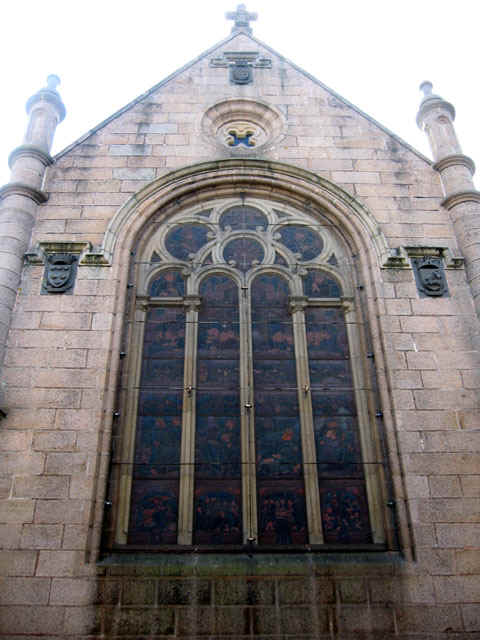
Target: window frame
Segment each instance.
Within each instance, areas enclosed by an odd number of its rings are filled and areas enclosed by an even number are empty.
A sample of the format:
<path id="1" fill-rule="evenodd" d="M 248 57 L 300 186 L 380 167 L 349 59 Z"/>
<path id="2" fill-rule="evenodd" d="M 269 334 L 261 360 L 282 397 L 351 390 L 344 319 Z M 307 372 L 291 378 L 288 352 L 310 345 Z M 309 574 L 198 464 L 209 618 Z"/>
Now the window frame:
<path id="1" fill-rule="evenodd" d="M 227 274 L 237 282 L 240 294 L 247 286 L 247 303 L 240 304 L 241 384 L 242 459 L 255 462 L 254 420 L 248 418 L 243 407 L 253 399 L 245 397 L 246 377 L 251 380 L 253 394 L 251 321 L 249 304 L 251 283 L 260 272 L 275 272 L 288 280 L 291 292 L 290 310 L 294 318 L 293 324 L 299 405 L 304 463 L 310 462 L 313 474 L 305 474 L 305 478 L 309 548 L 326 548 L 321 531 L 321 512 L 317 473 L 312 408 L 309 394 L 299 392 L 310 387 L 304 312 L 307 306 L 341 308 L 344 313 L 353 379 L 360 440 L 373 544 L 368 546 L 385 548 L 386 530 L 384 507 L 385 480 L 379 435 L 373 417 L 376 411 L 374 393 L 366 367 L 365 328 L 353 285 L 355 274 L 346 260 L 343 270 L 323 262 L 315 262 L 315 266 L 331 273 L 346 294 L 338 298 L 316 298 L 304 296 L 302 286 L 302 265 L 290 265 L 288 269 L 276 264 L 260 265 L 251 269 L 243 283 L 237 271 L 226 264 L 213 264 L 196 271 L 189 262 L 180 260 L 153 264 L 147 259 L 161 234 L 164 249 L 165 227 L 177 223 L 199 222 L 197 215 L 200 211 L 212 207 L 217 209 L 216 220 L 231 206 L 242 204 L 254 206 L 268 215 L 273 210 L 282 210 L 306 226 L 317 226 L 322 223 L 292 208 L 269 201 L 254 199 L 224 198 L 177 214 L 163 224 L 143 246 L 136 261 L 136 290 L 130 321 L 128 361 L 123 374 L 122 428 L 118 438 L 121 464 L 116 478 L 113 547 L 131 548 L 127 543 L 132 485 L 132 467 L 134 459 L 139 387 L 142 364 L 145 319 L 149 309 L 161 306 L 184 307 L 186 315 L 185 354 L 181 455 L 184 471 L 180 474 L 178 535 L 176 548 L 192 547 L 194 474 L 192 462 L 195 458 L 195 405 L 196 357 L 198 330 L 198 310 L 202 302 L 198 292 L 201 280 L 213 273 Z M 153 298 L 147 295 L 149 284 L 162 270 L 184 269 L 187 287 L 185 297 Z M 255 465 L 249 465 L 254 470 L 242 476 L 243 512 L 257 514 Z M 321 233 L 325 243 L 323 254 L 333 253 L 347 259 L 350 251 L 337 233 Z M 210 251 L 216 251 L 216 261 L 232 232 L 225 231 L 200 252 L 205 256 Z M 257 530 L 250 521 L 244 528 L 244 545 L 259 539 Z M 233 233 L 239 236 L 259 236 L 247 231 Z M 359 545 L 339 545 L 345 550 Z M 266 256 L 271 248 L 265 240 Z M 221 550 L 228 551 L 230 546 L 224 545 Z M 280 546 L 275 549 L 281 552 L 284 547 Z M 247 498 L 252 504 L 246 507 Z M 188 405 L 194 410 L 184 410 Z"/>

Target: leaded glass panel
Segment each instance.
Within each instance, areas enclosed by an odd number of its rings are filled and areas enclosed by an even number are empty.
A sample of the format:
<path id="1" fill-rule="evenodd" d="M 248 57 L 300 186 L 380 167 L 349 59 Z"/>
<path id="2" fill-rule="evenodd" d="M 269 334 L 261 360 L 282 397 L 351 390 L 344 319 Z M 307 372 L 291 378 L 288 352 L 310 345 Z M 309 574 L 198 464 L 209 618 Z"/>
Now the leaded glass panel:
<path id="1" fill-rule="evenodd" d="M 240 544 L 242 540 L 241 493 L 241 462 L 239 400 L 239 325 L 238 288 L 235 282 L 227 276 L 216 274 L 205 278 L 200 287 L 202 303 L 198 318 L 197 389 L 195 449 L 195 488 L 194 507 L 195 521 L 194 544 Z"/>
<path id="2" fill-rule="evenodd" d="M 264 201 L 260 207 L 226 200 L 183 218 L 179 213 L 155 233 L 139 263 L 141 272 L 135 329 L 143 346 L 137 362 L 129 419 L 134 426 L 122 473 L 131 482 L 118 538 L 130 545 L 149 548 L 176 544 L 201 546 L 252 544 L 259 547 L 314 544 L 352 545 L 372 543 L 371 520 L 367 497 L 371 497 L 372 467 L 365 474 L 366 402 L 357 402 L 364 392 L 357 369 L 352 369 L 349 344 L 352 340 L 353 290 L 348 257 L 341 242 L 302 212 L 280 212 Z"/>
<path id="3" fill-rule="evenodd" d="M 260 544 L 304 544 L 307 540 L 299 414 L 296 384 L 295 355 L 293 345 L 292 318 L 288 311 L 289 287 L 285 279 L 276 274 L 264 274 L 256 277 L 252 285 L 252 325 L 255 404 L 256 455 Z"/>

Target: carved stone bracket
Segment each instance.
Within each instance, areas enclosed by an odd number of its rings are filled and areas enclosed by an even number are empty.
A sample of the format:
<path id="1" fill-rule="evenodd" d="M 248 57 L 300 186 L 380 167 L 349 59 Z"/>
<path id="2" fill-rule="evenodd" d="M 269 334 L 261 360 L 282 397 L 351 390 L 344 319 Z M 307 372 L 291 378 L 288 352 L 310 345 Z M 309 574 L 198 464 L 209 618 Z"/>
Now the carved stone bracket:
<path id="1" fill-rule="evenodd" d="M 386 268 L 409 269 L 413 266 L 411 260 L 415 258 L 429 257 L 443 259 L 446 268 L 453 269 L 463 268 L 464 260 L 463 256 L 454 255 L 450 248 L 446 247 L 420 246 L 404 246 L 396 248 L 390 250 L 385 259 L 381 267 Z"/>
<path id="2" fill-rule="evenodd" d="M 90 242 L 40 242 L 26 252 L 25 257 L 27 263 L 34 265 L 46 264 L 46 255 L 57 253 L 71 253 L 78 256 L 78 266 L 110 266 L 110 262 L 106 259 L 105 254 L 102 248 L 92 246 Z"/>
<path id="3" fill-rule="evenodd" d="M 272 61 L 271 59 L 260 56 L 258 52 L 224 52 L 222 56 L 210 59 L 210 67 L 230 68 L 230 81 L 234 84 L 248 84 L 253 82 L 253 68 L 272 68 Z"/>
<path id="4" fill-rule="evenodd" d="M 88 242 L 39 242 L 25 253 L 26 264 L 35 265 L 46 265 L 41 293 L 71 293 L 76 275 L 77 267 L 82 266 L 111 266 L 105 258 L 104 251 L 93 246 Z M 71 279 L 60 284 L 61 280 L 65 280 L 67 271 L 70 271 Z M 60 278 L 60 271 L 64 273 Z M 71 261 L 68 256 L 72 257 Z"/>

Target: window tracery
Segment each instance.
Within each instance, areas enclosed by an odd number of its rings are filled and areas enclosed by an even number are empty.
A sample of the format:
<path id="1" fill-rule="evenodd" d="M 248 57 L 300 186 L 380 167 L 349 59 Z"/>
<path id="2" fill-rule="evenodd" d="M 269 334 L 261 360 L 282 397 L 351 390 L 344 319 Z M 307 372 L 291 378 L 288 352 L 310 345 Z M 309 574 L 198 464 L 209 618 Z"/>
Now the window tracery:
<path id="1" fill-rule="evenodd" d="M 353 303 L 353 276 L 346 247 L 325 222 L 289 208 L 261 200 L 225 199 L 171 217 L 145 244 L 137 266 L 137 304 L 132 340 L 135 348 L 125 391 L 126 416 L 118 484 L 120 506 L 115 535 L 116 543 L 136 546 L 189 545 L 242 545 L 366 544 L 384 541 L 382 514 L 378 510 L 380 475 L 368 406 L 369 385 L 358 357 L 361 330 Z"/>

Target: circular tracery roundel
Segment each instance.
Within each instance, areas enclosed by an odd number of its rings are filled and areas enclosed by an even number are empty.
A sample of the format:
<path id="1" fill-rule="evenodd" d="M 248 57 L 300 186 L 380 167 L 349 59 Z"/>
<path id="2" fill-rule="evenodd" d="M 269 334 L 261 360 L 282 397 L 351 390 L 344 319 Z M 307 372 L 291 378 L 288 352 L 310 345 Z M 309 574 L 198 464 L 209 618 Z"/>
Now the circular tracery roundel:
<path id="1" fill-rule="evenodd" d="M 245 230 L 249 229 L 254 230 L 266 230 L 268 223 L 267 217 L 257 208 L 246 205 L 236 205 L 227 209 L 220 217 L 220 227 L 224 230 L 229 228 L 232 230 Z"/>
<path id="2" fill-rule="evenodd" d="M 233 155 L 242 154 L 248 155 L 260 149 L 271 148 L 283 138 L 286 132 L 286 119 L 278 109 L 264 102 L 245 98 L 235 98 L 221 101 L 208 108 L 201 120 L 200 127 L 205 142 L 214 144 L 218 147 L 229 150 Z"/>
<path id="3" fill-rule="evenodd" d="M 205 225 L 193 223 L 181 224 L 176 226 L 167 233 L 165 240 L 165 245 L 169 253 L 175 258 L 182 260 L 187 260 L 190 256 L 195 254 L 202 246 L 206 244 L 209 230 Z"/>
<path id="4" fill-rule="evenodd" d="M 245 273 L 254 266 L 260 264 L 264 257 L 264 251 L 262 246 L 258 241 L 248 237 L 238 237 L 230 241 L 225 247 L 223 254 L 226 261 L 229 265 L 236 267 Z"/>
<path id="5" fill-rule="evenodd" d="M 208 208 L 199 206 L 186 212 L 180 212 L 171 218 L 150 240 L 146 248 L 147 254 L 142 262 L 146 295 L 156 296 L 181 295 L 180 278 L 187 279 L 185 294 L 198 294 L 198 284 L 206 271 L 222 269 L 234 274 L 248 286 L 258 271 L 262 269 L 284 273 L 291 283 L 292 295 L 303 295 L 319 298 L 341 297 L 344 293 L 339 281 L 347 282 L 351 279 L 343 270 L 347 262 L 342 257 L 344 250 L 341 243 L 328 225 L 306 214 L 262 200 L 242 198 L 242 200 L 222 199 L 209 204 Z M 153 287 L 151 277 L 155 272 L 160 281 Z M 167 276 L 162 273 L 172 269 L 176 272 Z"/>

